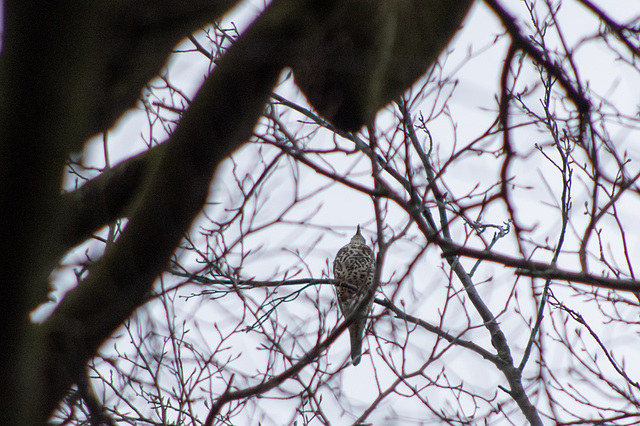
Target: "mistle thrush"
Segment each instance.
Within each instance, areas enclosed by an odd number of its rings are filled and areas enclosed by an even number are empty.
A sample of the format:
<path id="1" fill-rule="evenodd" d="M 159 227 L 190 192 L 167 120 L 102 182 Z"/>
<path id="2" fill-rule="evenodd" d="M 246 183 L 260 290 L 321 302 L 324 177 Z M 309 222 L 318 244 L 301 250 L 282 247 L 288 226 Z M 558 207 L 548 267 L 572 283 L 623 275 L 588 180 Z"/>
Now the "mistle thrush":
<path id="1" fill-rule="evenodd" d="M 369 295 L 369 290 L 373 284 L 375 271 L 375 258 L 373 252 L 367 245 L 358 225 L 357 231 L 349 243 L 338 251 L 333 265 L 334 277 L 341 286 L 337 287 L 337 295 L 340 308 L 345 318 L 349 316 L 364 298 Z M 370 300 L 365 307 L 358 311 L 357 316 L 349 327 L 351 346 L 351 356 L 353 365 L 359 364 L 361 355 L 362 341 L 368 315 L 371 310 L 374 299 L 372 294 Z M 341 285 L 343 284 L 351 285 L 356 288 L 355 292 Z"/>

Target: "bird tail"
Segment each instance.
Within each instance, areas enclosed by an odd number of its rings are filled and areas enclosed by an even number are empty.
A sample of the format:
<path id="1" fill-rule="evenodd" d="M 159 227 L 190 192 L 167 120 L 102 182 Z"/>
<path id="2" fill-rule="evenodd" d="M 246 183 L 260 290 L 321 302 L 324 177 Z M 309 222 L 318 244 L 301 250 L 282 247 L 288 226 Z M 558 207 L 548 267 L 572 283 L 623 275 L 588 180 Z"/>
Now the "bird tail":
<path id="1" fill-rule="evenodd" d="M 357 330 L 358 326 L 351 326 L 355 329 L 350 333 L 351 349 L 351 356 L 353 365 L 355 366 L 359 364 L 361 359 L 362 343 L 363 337 L 363 333 L 359 330 Z"/>

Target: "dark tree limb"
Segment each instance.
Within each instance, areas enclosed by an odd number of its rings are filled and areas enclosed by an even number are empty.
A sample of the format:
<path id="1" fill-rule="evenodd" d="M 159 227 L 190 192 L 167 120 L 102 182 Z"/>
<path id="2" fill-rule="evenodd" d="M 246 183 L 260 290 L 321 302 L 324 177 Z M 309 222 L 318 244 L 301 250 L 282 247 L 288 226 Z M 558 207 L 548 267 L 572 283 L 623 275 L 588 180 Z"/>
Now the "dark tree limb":
<path id="1" fill-rule="evenodd" d="M 58 242 L 54 248 L 58 251 L 55 255 L 56 260 L 74 247 L 89 238 L 93 232 L 104 226 L 112 223 L 116 220 L 127 216 L 131 204 L 138 194 L 147 175 L 153 168 L 154 163 L 161 158 L 166 145 L 162 144 L 129 159 L 108 170 L 71 192 L 65 193 L 60 196 L 60 208 L 65 221 L 61 225 Z"/>

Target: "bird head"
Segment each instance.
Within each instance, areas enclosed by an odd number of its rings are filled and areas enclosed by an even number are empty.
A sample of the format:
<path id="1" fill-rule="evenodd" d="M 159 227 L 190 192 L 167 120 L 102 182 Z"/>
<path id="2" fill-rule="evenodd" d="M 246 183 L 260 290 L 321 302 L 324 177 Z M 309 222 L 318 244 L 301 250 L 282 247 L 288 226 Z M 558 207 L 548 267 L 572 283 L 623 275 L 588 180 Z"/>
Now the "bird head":
<path id="1" fill-rule="evenodd" d="M 360 225 L 358 225 L 356 234 L 352 237 L 350 244 L 355 245 L 366 245 L 366 242 L 360 231 Z"/>

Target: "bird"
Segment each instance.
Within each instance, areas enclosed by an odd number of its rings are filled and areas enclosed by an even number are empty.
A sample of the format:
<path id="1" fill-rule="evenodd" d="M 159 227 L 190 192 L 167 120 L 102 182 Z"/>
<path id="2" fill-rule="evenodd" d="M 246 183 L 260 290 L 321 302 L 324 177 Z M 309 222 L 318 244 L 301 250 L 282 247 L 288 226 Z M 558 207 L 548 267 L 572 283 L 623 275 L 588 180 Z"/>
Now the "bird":
<path id="1" fill-rule="evenodd" d="M 338 251 L 333 264 L 334 279 L 340 284 L 336 288 L 338 303 L 343 316 L 347 318 L 353 313 L 363 299 L 369 295 L 369 291 L 373 285 L 376 266 L 375 259 L 372 249 L 368 247 L 358 225 L 356 234 L 352 238 L 350 242 Z M 373 305 L 374 298 L 371 294 L 369 302 L 359 310 L 349 328 L 352 362 L 354 366 L 359 364 L 361 358 L 362 342 L 368 315 Z M 347 284 L 358 289 L 354 291 L 342 285 Z"/>

